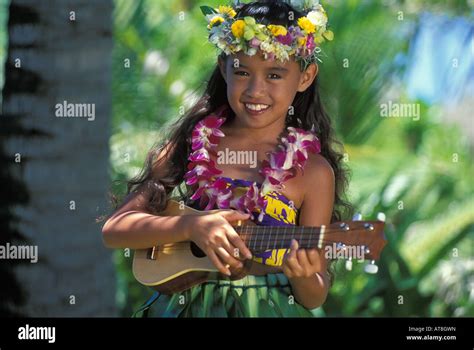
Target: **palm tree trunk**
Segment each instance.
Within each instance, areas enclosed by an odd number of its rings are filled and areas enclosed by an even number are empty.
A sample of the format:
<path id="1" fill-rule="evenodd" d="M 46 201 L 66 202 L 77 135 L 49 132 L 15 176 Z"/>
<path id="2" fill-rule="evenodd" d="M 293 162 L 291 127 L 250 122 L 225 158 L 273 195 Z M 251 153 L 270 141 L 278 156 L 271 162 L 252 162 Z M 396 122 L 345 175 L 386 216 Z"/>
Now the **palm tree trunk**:
<path id="1" fill-rule="evenodd" d="M 108 177 L 108 145 L 111 108 L 112 1 L 12 0 L 9 9 L 8 34 L 9 42 L 5 73 L 1 126 L 5 158 L 13 180 L 25 187 L 29 201 L 21 207 L 15 199 L 15 188 L 11 189 L 8 209 L 13 213 L 9 220 L 25 238 L 28 245 L 36 245 L 38 250 L 38 263 L 23 262 L 14 267 L 15 275 L 26 296 L 23 306 L 13 306 L 16 311 L 31 316 L 116 316 L 115 295 L 115 274 L 110 252 L 103 248 L 100 227 L 94 219 L 104 212 Z"/>

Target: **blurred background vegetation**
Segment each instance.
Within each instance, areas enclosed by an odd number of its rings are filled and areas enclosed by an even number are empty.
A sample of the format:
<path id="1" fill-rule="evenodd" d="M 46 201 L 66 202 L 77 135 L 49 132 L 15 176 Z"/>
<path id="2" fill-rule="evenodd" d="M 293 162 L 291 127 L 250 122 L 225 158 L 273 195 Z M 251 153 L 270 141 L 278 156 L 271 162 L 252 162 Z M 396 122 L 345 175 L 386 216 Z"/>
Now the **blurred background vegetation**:
<path id="1" fill-rule="evenodd" d="M 364 218 L 374 218 L 378 212 L 384 212 L 387 218 L 386 235 L 389 243 L 382 256 L 377 276 L 364 274 L 362 264 L 355 263 L 352 271 L 345 271 L 343 262 L 337 263 L 336 281 L 321 312 L 329 316 L 474 316 L 474 241 L 473 152 L 474 136 L 472 120 L 473 98 L 472 91 L 474 68 L 472 53 L 473 1 L 415 1 L 324 1 L 336 40 L 325 47 L 320 72 L 324 101 L 334 122 L 339 137 L 346 147 L 348 167 L 353 171 L 348 197 Z M 178 116 L 181 108 L 187 109 L 202 90 L 215 64 L 216 52 L 206 41 L 205 21 L 198 7 L 205 4 L 216 7 L 222 1 L 115 0 L 115 45 L 113 56 L 113 129 L 110 144 L 112 152 L 110 163 L 112 180 L 124 180 L 138 173 L 148 149 L 161 137 L 160 128 Z M 152 292 L 134 281 L 131 271 L 132 253 L 119 250 L 115 255 L 119 278 L 117 300 L 123 316 L 129 316 Z M 420 107 L 420 118 L 387 118 L 381 116 L 381 105 L 390 101 L 397 103 L 417 103 Z M 123 194 L 124 186 L 114 188 Z"/>
<path id="2" fill-rule="evenodd" d="M 325 304 L 317 313 L 332 316 L 474 316 L 474 203 L 473 172 L 474 131 L 472 113 L 474 103 L 473 0 L 332 0 L 324 2 L 336 40 L 323 48 L 323 60 L 320 71 L 323 100 L 333 121 L 339 138 L 345 145 L 347 166 L 353 171 L 347 196 L 364 218 L 375 218 L 378 212 L 384 212 L 387 218 L 386 235 L 389 242 L 382 255 L 377 276 L 363 273 L 363 265 L 355 263 L 352 271 L 345 271 L 344 262 L 336 263 L 336 281 Z M 111 156 L 109 165 L 111 180 L 127 180 L 138 172 L 150 147 L 160 139 L 165 131 L 164 126 L 188 108 L 202 91 L 216 60 L 215 49 L 207 42 L 206 23 L 199 9 L 200 5 L 218 6 L 221 0 L 198 1 L 194 0 L 115 0 L 114 22 L 112 134 L 110 141 Z M 133 253 L 128 250 L 117 250 L 114 255 L 118 279 L 116 299 L 122 315 L 128 317 L 152 292 L 136 282 L 131 273 Z M 7 41 L 8 0 L 0 0 L 0 86 L 3 86 Z M 381 107 L 390 103 L 420 106 L 420 117 L 382 117 Z M 124 185 L 112 188 L 117 194 L 124 193 Z"/>

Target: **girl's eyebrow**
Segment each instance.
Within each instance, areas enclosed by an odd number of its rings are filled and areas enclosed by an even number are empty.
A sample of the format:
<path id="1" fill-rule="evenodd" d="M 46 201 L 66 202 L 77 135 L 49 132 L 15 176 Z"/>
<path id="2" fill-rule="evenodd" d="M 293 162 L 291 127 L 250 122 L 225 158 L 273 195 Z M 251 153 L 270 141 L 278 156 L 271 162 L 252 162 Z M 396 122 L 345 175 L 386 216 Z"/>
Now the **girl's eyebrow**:
<path id="1" fill-rule="evenodd" d="M 268 67 L 267 70 L 274 70 L 279 71 L 286 72 L 289 70 L 283 67 L 277 66 L 273 66 L 275 67 Z M 233 66 L 234 69 L 245 68 L 249 68 L 243 64 L 239 63 L 239 66 L 237 67 Z"/>

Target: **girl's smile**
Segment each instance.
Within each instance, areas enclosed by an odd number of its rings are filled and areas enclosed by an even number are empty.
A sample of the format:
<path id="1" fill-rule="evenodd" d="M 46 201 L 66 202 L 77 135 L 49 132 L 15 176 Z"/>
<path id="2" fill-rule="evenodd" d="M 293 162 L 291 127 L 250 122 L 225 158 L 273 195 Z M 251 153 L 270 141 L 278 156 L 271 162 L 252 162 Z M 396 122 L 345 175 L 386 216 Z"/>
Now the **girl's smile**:
<path id="1" fill-rule="evenodd" d="M 260 115 L 268 111 L 271 107 L 272 106 L 264 104 L 244 103 L 245 108 L 248 114 L 256 116 Z"/>

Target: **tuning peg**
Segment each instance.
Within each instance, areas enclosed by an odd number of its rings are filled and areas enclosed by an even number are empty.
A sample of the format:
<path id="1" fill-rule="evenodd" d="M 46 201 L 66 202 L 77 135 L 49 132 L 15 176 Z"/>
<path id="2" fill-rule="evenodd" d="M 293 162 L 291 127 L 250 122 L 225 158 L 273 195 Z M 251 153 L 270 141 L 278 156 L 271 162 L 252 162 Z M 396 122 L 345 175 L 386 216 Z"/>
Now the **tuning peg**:
<path id="1" fill-rule="evenodd" d="M 366 265 L 365 264 L 364 271 L 367 273 L 372 274 L 376 274 L 378 271 L 378 266 L 376 265 L 374 260 L 371 261 L 371 262 Z"/>
<path id="2" fill-rule="evenodd" d="M 380 211 L 377 215 L 377 219 L 380 221 L 384 222 L 386 221 L 386 217 L 385 213 L 381 212 Z"/>
<path id="3" fill-rule="evenodd" d="M 373 225 L 371 224 L 366 222 L 364 225 L 364 227 L 366 230 L 373 231 L 374 229 Z"/>
<path id="4" fill-rule="evenodd" d="M 342 229 L 340 230 L 349 231 L 350 229 L 349 225 L 343 222 L 342 221 L 339 225 L 339 227 Z"/>
<path id="5" fill-rule="evenodd" d="M 347 261 L 346 259 L 345 266 L 346 270 L 351 271 L 352 269 L 353 264 L 351 256 Z"/>
<path id="6" fill-rule="evenodd" d="M 361 221 L 362 219 L 362 215 L 361 213 L 357 213 L 353 215 L 352 220 L 355 221 Z"/>

